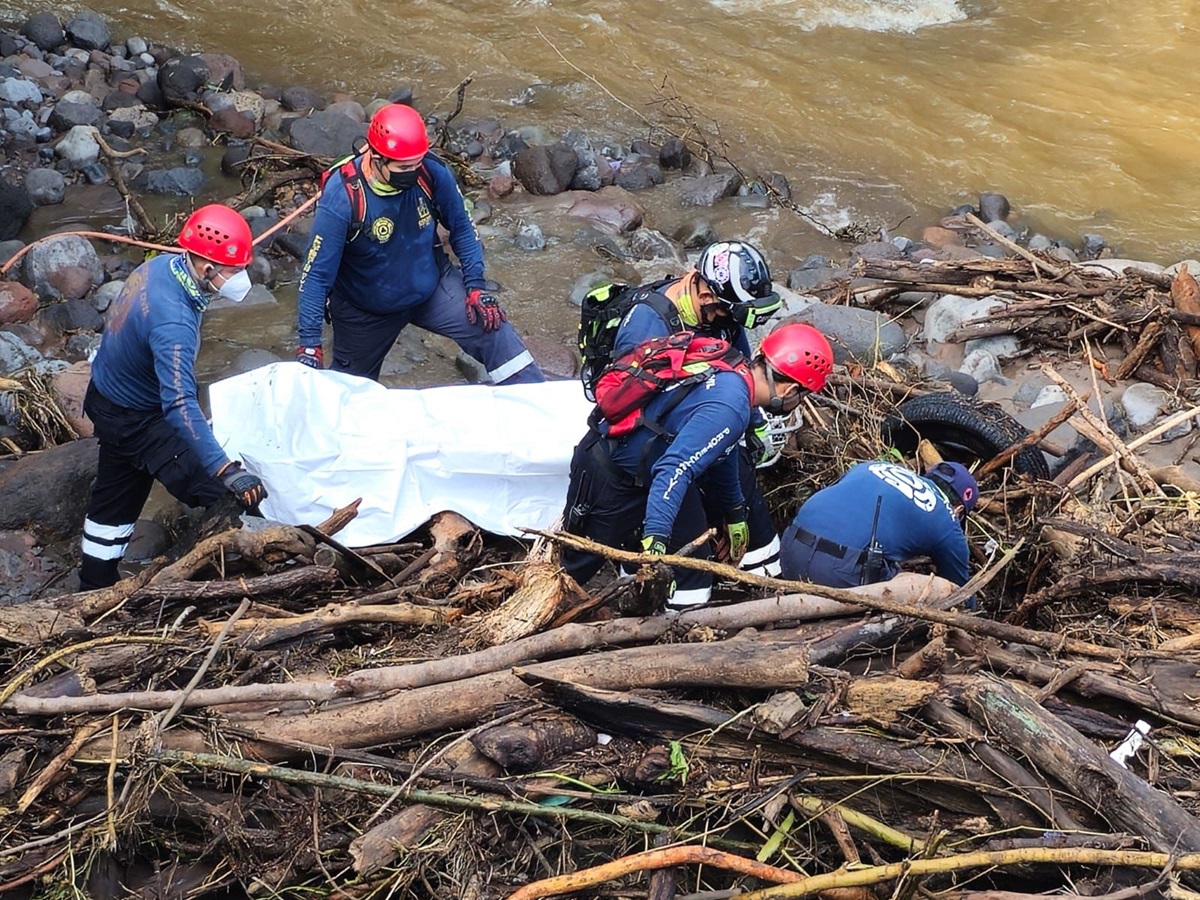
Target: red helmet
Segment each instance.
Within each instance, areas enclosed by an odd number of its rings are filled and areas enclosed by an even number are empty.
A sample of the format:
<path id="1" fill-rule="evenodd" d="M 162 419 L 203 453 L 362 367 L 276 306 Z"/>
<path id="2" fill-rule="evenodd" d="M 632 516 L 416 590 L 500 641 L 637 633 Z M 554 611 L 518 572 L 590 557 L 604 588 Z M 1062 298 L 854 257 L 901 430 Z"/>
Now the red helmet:
<path id="1" fill-rule="evenodd" d="M 236 211 L 222 204 L 209 204 L 197 210 L 187 219 L 179 236 L 178 243 L 180 247 L 205 259 L 224 266 L 243 267 L 249 265 L 253 255 L 251 230 L 245 219 Z"/>
<path id="2" fill-rule="evenodd" d="M 410 160 L 423 156 L 429 149 L 429 142 L 424 121 L 420 113 L 411 107 L 403 104 L 390 104 L 379 109 L 372 118 L 367 133 L 368 144 L 376 152 L 389 159 L 398 160 Z"/>
<path id="3" fill-rule="evenodd" d="M 760 346 L 760 352 L 775 372 L 784 377 L 798 383 L 813 392 L 821 391 L 832 369 L 833 353 L 830 344 L 821 332 L 811 325 L 799 323 L 783 324 L 774 330 L 763 339 Z"/>

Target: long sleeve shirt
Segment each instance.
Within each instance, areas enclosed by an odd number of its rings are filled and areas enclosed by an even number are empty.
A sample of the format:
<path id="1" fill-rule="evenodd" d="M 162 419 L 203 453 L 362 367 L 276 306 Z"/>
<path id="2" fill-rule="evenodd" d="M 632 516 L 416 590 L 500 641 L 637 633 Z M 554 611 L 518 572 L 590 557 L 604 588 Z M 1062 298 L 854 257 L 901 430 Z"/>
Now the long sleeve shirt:
<path id="1" fill-rule="evenodd" d="M 166 419 L 197 453 L 205 469 L 214 475 L 230 460 L 215 438 L 199 406 L 194 364 L 200 345 L 200 324 L 207 299 L 188 270 L 183 255 L 167 254 L 153 258 L 133 271 L 110 311 L 99 350 L 93 362 L 91 378 L 96 388 L 111 402 L 133 410 L 160 410 Z"/>
<path id="2" fill-rule="evenodd" d="M 664 431 L 675 436 L 669 443 L 645 425 L 611 444 L 613 462 L 635 477 L 646 477 L 649 487 L 643 534 L 669 536 L 688 488 L 702 479 L 706 490 L 713 490 L 723 509 L 731 510 L 745 502 L 740 483 L 736 457 L 730 453 L 748 426 L 750 414 L 749 388 L 741 375 L 732 372 L 716 371 L 704 382 L 688 388 L 688 395 L 663 416 L 660 411 L 674 401 L 669 390 L 657 396 L 645 408 L 645 417 L 657 421 Z"/>
<path id="3" fill-rule="evenodd" d="M 864 462 L 854 466 L 836 483 L 817 492 L 797 512 L 793 522 L 810 533 L 852 548 L 866 549 L 870 542 L 876 499 L 882 497 L 876 537 L 887 560 L 894 564 L 919 556 L 930 556 L 939 575 L 961 585 L 969 579 L 969 549 L 965 535 L 944 493 L 931 481 L 905 468 L 886 462 Z"/>
<path id="4" fill-rule="evenodd" d="M 367 312 L 386 315 L 425 303 L 432 295 L 449 260 L 437 236 L 439 221 L 449 232 L 451 245 L 462 267 L 466 289 L 485 288 L 483 249 L 453 174 L 446 164 L 429 153 L 423 162 L 429 193 L 419 184 L 399 192 L 380 194 L 367 185 L 364 221 L 357 235 L 351 236 L 352 209 L 341 170 L 333 172 L 324 189 L 315 215 L 309 247 L 302 267 L 298 301 L 298 339 L 301 346 L 320 346 L 326 299 L 333 293 Z"/>

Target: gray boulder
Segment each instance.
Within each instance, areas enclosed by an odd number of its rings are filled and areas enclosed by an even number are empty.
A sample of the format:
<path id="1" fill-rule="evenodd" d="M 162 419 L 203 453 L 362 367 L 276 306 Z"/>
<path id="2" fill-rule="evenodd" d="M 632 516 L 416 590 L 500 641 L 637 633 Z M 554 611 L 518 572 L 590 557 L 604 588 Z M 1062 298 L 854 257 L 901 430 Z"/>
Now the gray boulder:
<path id="1" fill-rule="evenodd" d="M 61 202 L 66 195 L 67 185 L 66 179 L 62 177 L 62 173 L 55 169 L 30 169 L 29 173 L 25 175 L 25 189 L 35 206 L 52 206 Z"/>
<path id="2" fill-rule="evenodd" d="M 834 350 L 835 362 L 844 363 L 852 359 L 867 363 L 887 358 L 903 350 L 907 340 L 900 325 L 877 312 L 855 307 L 812 302 L 791 319 L 813 325 L 826 336 Z"/>
<path id="3" fill-rule="evenodd" d="M 95 50 L 104 51 L 109 47 L 111 39 L 109 27 L 104 18 L 94 11 L 83 9 L 67 23 L 65 31 L 73 45 L 81 49 L 91 51 Z"/>
<path id="4" fill-rule="evenodd" d="M 21 458 L 0 475 L 0 529 L 30 529 L 44 541 L 57 540 L 77 536 L 81 531 L 95 476 L 98 456 L 98 442 L 93 438 L 78 440 Z"/>
<path id="5" fill-rule="evenodd" d="M 100 150 L 94 126 L 75 126 L 68 131 L 55 147 L 55 154 L 70 163 L 74 168 L 82 168 L 98 159 Z"/>
<path id="6" fill-rule="evenodd" d="M 540 227 L 535 223 L 524 223 L 519 228 L 515 240 L 516 245 L 522 250 L 531 251 L 540 251 L 546 247 L 546 239 Z"/>
<path id="7" fill-rule="evenodd" d="M 978 384 L 990 381 L 1001 381 L 1003 377 L 999 360 L 993 353 L 984 349 L 978 349 L 966 354 L 958 372 L 970 376 Z"/>
<path id="8" fill-rule="evenodd" d="M 104 326 L 104 321 L 91 303 L 82 299 L 69 299 L 44 308 L 38 317 L 47 331 L 61 335 L 71 334 L 79 332 L 100 332 Z"/>
<path id="9" fill-rule="evenodd" d="M 292 120 L 289 138 L 294 148 L 307 154 L 339 158 L 352 152 L 356 141 L 366 135 L 366 125 L 340 113 L 327 111 L 318 111 L 309 116 Z"/>
<path id="10" fill-rule="evenodd" d="M 659 231 L 643 227 L 631 232 L 629 245 L 631 255 L 640 260 L 664 262 L 679 270 L 688 268 L 687 262 L 674 243 Z"/>
<path id="11" fill-rule="evenodd" d="M 49 238 L 34 245 L 25 256 L 24 264 L 25 282 L 31 286 L 54 282 L 58 272 L 70 267 L 77 267 L 86 271 L 94 284 L 102 283 L 104 271 L 95 248 L 87 239 L 76 235 L 65 234 Z"/>
<path id="12" fill-rule="evenodd" d="M 19 110 L 5 107 L 1 111 L 3 119 L 0 125 L 3 129 L 13 136 L 27 140 L 36 140 L 38 134 L 41 129 L 34 117 L 32 111 L 28 109 Z"/>
<path id="13" fill-rule="evenodd" d="M 42 92 L 34 82 L 18 77 L 5 77 L 0 80 L 0 101 L 14 105 L 24 103 L 33 105 L 40 104 L 42 100 Z"/>
<path id="14" fill-rule="evenodd" d="M 198 168 L 184 166 L 148 172 L 140 179 L 142 189 L 151 194 L 178 196 L 195 196 L 203 187 L 207 179 L 203 172 Z"/>
<path id="15" fill-rule="evenodd" d="M 615 174 L 609 161 L 600 151 L 590 148 L 582 150 L 576 150 L 579 163 L 570 184 L 570 189 L 595 191 L 606 185 L 615 184 Z"/>
<path id="16" fill-rule="evenodd" d="M 662 184 L 664 180 L 664 175 L 656 153 L 654 156 L 638 154 L 631 154 L 621 160 L 619 168 L 615 171 L 614 184 L 626 190 L 643 190 Z"/>
<path id="17" fill-rule="evenodd" d="M 209 311 L 218 311 L 223 309 L 254 306 L 277 305 L 277 299 L 265 285 L 255 283 L 244 299 L 239 302 L 220 296 L 213 299 L 208 308 Z"/>
<path id="18" fill-rule="evenodd" d="M 105 283 L 95 290 L 91 298 L 92 305 L 98 313 L 103 313 L 110 307 L 112 303 L 120 294 L 126 283 L 122 280 L 113 280 Z"/>
<path id="19" fill-rule="evenodd" d="M 701 249 L 717 239 L 715 230 L 709 221 L 699 218 L 692 218 L 678 227 L 672 235 L 673 239 L 686 249 Z"/>
<path id="20" fill-rule="evenodd" d="M 0 376 L 7 376 L 42 361 L 43 357 L 41 353 L 15 334 L 7 331 L 0 331 Z"/>
<path id="21" fill-rule="evenodd" d="M 710 207 L 720 200 L 735 195 L 743 182 L 742 176 L 734 172 L 687 177 L 683 178 L 680 201 L 683 206 L 702 207 Z"/>
<path id="22" fill-rule="evenodd" d="M 665 141 L 659 151 L 659 163 L 664 168 L 684 170 L 690 163 L 692 156 L 690 149 L 680 138 L 672 136 Z"/>
<path id="23" fill-rule="evenodd" d="M 156 82 L 162 101 L 169 106 L 179 105 L 183 101 L 195 100 L 209 79 L 210 71 L 207 62 L 198 55 L 177 57 L 166 62 L 159 68 L 156 78 Z M 139 98 L 142 93 L 139 89 Z"/>
<path id="24" fill-rule="evenodd" d="M 561 193 L 570 187 L 579 165 L 579 157 L 574 149 L 562 142 L 552 144 L 527 147 L 516 154 L 512 166 L 514 178 L 530 193 L 537 195 L 553 195 Z"/>
<path id="25" fill-rule="evenodd" d="M 1174 397 L 1170 392 L 1151 384 L 1139 382 L 1129 386 L 1122 395 L 1120 402 L 1130 425 L 1135 428 L 1142 428 L 1154 422 L 1160 414 L 1169 409 Z"/>
<path id="26" fill-rule="evenodd" d="M 66 36 L 57 15 L 52 12 L 46 11 L 35 14 L 25 21 L 20 30 L 20 34 L 28 39 L 42 51 L 50 51 L 59 47 L 66 41 Z"/>
<path id="27" fill-rule="evenodd" d="M 76 126 L 84 126 L 95 125 L 100 121 L 102 114 L 101 110 L 95 105 L 91 103 L 59 102 L 54 108 L 47 123 L 57 132 L 65 132 Z"/>
<path id="28" fill-rule="evenodd" d="M 283 89 L 280 98 L 280 103 L 285 110 L 298 112 L 306 114 L 312 111 L 320 111 L 325 109 L 327 105 L 326 99 L 318 92 L 310 88 L 299 86 L 294 86 Z"/>
<path id="29" fill-rule="evenodd" d="M 979 195 L 979 203 L 980 217 L 984 222 L 991 223 L 1006 220 L 1011 210 L 1010 204 L 1007 198 L 1002 194 L 994 192 L 984 192 Z"/>

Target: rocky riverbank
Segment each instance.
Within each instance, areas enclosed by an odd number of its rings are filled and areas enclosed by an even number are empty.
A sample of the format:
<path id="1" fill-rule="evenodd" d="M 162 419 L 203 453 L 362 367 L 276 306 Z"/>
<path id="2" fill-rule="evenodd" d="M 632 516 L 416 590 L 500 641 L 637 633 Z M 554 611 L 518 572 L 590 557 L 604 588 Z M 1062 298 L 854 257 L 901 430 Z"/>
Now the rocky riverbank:
<path id="1" fill-rule="evenodd" d="M 61 205 L 122 210 L 86 223 L 91 230 L 170 243 L 180 217 L 201 201 L 224 199 L 239 208 L 260 235 L 313 196 L 317 174 L 353 148 L 371 114 L 384 102 L 412 102 L 413 86 L 399 85 L 386 97 L 360 98 L 297 86 L 248 85 L 240 61 L 220 53 L 188 54 L 137 35 L 114 35 L 104 17 L 86 10 L 65 20 L 49 10 L 0 33 L 0 138 L 5 152 L 0 202 L 0 378 L 23 380 L 24 387 L 0 395 L 0 436 L 12 450 L 0 528 L 19 529 L 8 541 L 9 601 L 25 598 L 70 569 L 70 545 L 81 519 L 91 459 L 85 445 L 16 462 L 16 454 L 91 433 L 79 406 L 107 308 L 140 257 L 129 245 L 93 238 L 28 233 L 37 210 Z M 787 177 L 779 172 L 753 176 L 673 136 L 624 144 L 581 130 L 553 136 L 534 126 L 448 114 L 430 121 L 432 135 L 459 172 L 486 244 L 527 250 L 531 270 L 566 243 L 594 248 L 605 262 L 579 275 L 569 299 L 575 302 L 600 279 L 646 279 L 686 267 L 688 254 L 715 237 L 728 211 L 776 208 L 786 217 L 796 213 Z M 1169 278 L 1178 268 L 1118 259 L 1095 234 L 1073 242 L 1030 232 L 1002 194 L 989 193 L 910 234 L 862 233 L 843 258 L 771 259 L 777 280 L 787 285 L 784 315 L 808 320 L 830 335 L 843 366 L 879 368 L 899 379 L 943 382 L 1001 404 L 1032 428 L 1042 424 L 1063 396 L 1036 368 L 1046 350 L 1029 330 L 959 340 L 964 325 L 1004 313 L 1013 299 L 975 284 L 962 293 L 914 284 L 911 291 L 881 290 L 866 267 L 1033 258 L 1096 275 L 1118 276 L 1128 267 Z M 251 274 L 256 285 L 249 299 L 290 322 L 290 297 L 312 212 L 262 244 Z M 1114 427 L 1149 427 L 1176 407 L 1180 399 L 1163 385 L 1124 381 L 1103 388 Z M 574 376 L 568 311 L 558 333 L 531 337 L 530 345 L 546 369 L 562 377 Z M 64 417 L 48 412 L 35 430 L 20 391 L 31 394 L 30 378 L 47 387 Z M 244 350 L 219 376 L 290 355 L 287 342 Z M 407 371 L 428 353 L 407 336 L 390 371 Z M 674 205 L 680 225 L 663 233 L 646 211 Z M 145 553 L 160 552 L 168 531 L 147 526 L 157 537 Z M 1065 424 L 1053 438 L 1069 448 L 1077 442 Z M 37 549 L 64 540 L 61 560 Z M 468 379 L 480 376 L 461 355 L 458 364 Z M 569 308 L 565 296 L 546 301 Z M 57 517 L 29 510 L 62 510 Z"/>

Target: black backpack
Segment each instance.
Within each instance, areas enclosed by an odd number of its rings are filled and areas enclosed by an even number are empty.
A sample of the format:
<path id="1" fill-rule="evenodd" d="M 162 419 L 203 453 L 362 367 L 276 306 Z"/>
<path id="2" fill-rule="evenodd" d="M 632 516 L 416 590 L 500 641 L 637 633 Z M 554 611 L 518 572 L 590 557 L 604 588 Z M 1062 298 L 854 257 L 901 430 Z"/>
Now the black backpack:
<path id="1" fill-rule="evenodd" d="M 581 316 L 578 331 L 578 345 L 581 357 L 581 379 L 587 400 L 595 401 L 595 389 L 601 375 L 613 362 L 613 349 L 617 331 L 628 312 L 636 305 L 644 303 L 652 308 L 663 320 L 672 334 L 685 330 L 677 308 L 660 290 L 677 279 L 670 278 L 648 284 L 635 286 L 621 283 L 612 283 L 599 286 L 586 294 L 581 302 Z"/>

